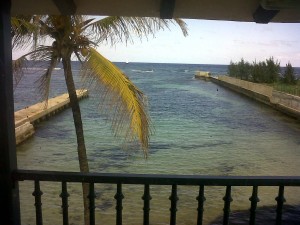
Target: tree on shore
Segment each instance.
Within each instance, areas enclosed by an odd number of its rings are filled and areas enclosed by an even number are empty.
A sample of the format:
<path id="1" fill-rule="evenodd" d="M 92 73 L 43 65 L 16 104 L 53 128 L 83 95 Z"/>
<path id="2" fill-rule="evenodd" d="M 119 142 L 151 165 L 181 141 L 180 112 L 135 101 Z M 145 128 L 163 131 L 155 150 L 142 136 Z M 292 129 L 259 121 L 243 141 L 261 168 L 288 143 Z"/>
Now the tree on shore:
<path id="1" fill-rule="evenodd" d="M 249 63 L 247 62 L 242 58 L 238 63 L 234 63 L 231 61 L 229 66 L 228 67 L 228 72 L 229 76 L 239 78 L 245 80 L 249 80 L 250 78 L 250 71 L 251 67 Z"/>
<path id="2" fill-rule="evenodd" d="M 234 77 L 245 80 L 258 83 L 273 83 L 278 81 L 279 80 L 280 68 L 280 64 L 277 60 L 275 61 L 273 57 L 271 57 L 265 61 L 257 62 L 255 61 L 251 64 L 247 62 L 245 62 L 243 58 L 237 63 L 233 63 L 231 60 L 229 67 L 228 65 L 228 72 L 229 76 Z"/>
<path id="3" fill-rule="evenodd" d="M 280 68 L 280 63 L 277 59 L 276 62 L 273 57 L 270 57 L 270 58 L 266 60 L 266 66 L 265 81 L 267 83 L 274 83 L 278 81 L 279 80 Z"/>
<path id="4" fill-rule="evenodd" d="M 186 25 L 181 19 L 167 20 L 155 18 L 121 17 L 108 17 L 99 19 L 76 15 L 69 16 L 47 16 L 13 17 L 12 23 L 13 46 L 16 48 L 25 48 L 31 45 L 31 51 L 14 61 L 13 64 L 15 71 L 16 83 L 20 80 L 23 74 L 22 69 L 27 58 L 40 61 L 46 62 L 48 66 L 46 70 L 39 79 L 40 84 L 39 89 L 44 99 L 48 100 L 52 72 L 59 62 L 62 62 L 65 80 L 70 100 L 75 128 L 77 141 L 77 148 L 80 172 L 89 172 L 89 168 L 84 137 L 81 114 L 72 72 L 71 57 L 75 56 L 82 66 L 82 75 L 86 82 L 93 85 L 102 87 L 102 97 L 109 100 L 111 104 L 107 106 L 108 110 L 112 110 L 113 117 L 112 118 L 113 127 L 116 134 L 122 134 L 130 140 L 138 140 L 144 152 L 145 156 L 147 156 L 150 129 L 149 128 L 149 119 L 147 114 L 144 94 L 129 79 L 123 72 L 112 63 L 100 54 L 96 49 L 97 45 L 104 42 L 109 42 L 113 45 L 119 42 L 132 42 L 136 35 L 140 38 L 153 35 L 158 31 L 167 28 L 172 24 L 179 25 L 184 35 L 188 35 Z M 84 215 L 85 224 L 89 224 L 88 203 L 87 199 L 88 191 L 88 185 L 83 183 Z M 46 44 L 51 39 L 51 46 Z"/>
<path id="5" fill-rule="evenodd" d="M 286 67 L 283 75 L 282 82 L 286 84 L 296 84 L 297 82 L 296 76 L 295 75 L 294 70 L 290 62 L 287 65 L 286 63 Z"/>

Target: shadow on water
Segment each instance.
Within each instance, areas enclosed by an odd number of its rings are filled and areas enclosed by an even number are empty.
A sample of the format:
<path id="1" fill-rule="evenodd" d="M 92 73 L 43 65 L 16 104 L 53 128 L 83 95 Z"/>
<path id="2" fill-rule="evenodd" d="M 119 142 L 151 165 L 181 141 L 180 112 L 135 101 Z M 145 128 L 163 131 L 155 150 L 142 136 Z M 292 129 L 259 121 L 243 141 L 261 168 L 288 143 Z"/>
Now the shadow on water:
<path id="1" fill-rule="evenodd" d="M 212 148 L 213 151 L 214 149 L 214 147 L 225 145 L 229 145 L 232 144 L 232 141 L 220 140 L 213 140 L 209 141 L 204 141 L 200 144 L 184 145 L 180 146 L 181 149 L 186 150 L 193 149 L 208 148 Z"/>
<path id="2" fill-rule="evenodd" d="M 259 207 L 256 211 L 256 225 L 272 225 L 276 224 L 276 207 L 272 206 L 266 206 L 262 207 Z M 284 205 L 283 210 L 282 220 L 282 224 L 287 225 L 299 225 L 300 223 L 300 205 Z M 250 214 L 249 210 L 243 210 L 239 211 L 232 211 L 229 220 L 231 225 L 244 225 L 249 224 L 249 218 Z M 219 225 L 223 224 L 223 216 L 221 216 L 217 218 L 217 219 L 210 223 L 210 225 Z"/>
<path id="3" fill-rule="evenodd" d="M 107 209 L 112 207 L 114 206 L 114 202 L 111 200 L 107 200 L 100 203 L 101 204 L 96 205 L 96 209 L 97 208 L 103 211 L 107 210 Z"/>
<path id="4" fill-rule="evenodd" d="M 151 154 L 153 154 L 158 151 L 164 149 L 170 149 L 175 146 L 171 144 L 162 144 L 158 142 L 152 142 L 151 145 Z"/>

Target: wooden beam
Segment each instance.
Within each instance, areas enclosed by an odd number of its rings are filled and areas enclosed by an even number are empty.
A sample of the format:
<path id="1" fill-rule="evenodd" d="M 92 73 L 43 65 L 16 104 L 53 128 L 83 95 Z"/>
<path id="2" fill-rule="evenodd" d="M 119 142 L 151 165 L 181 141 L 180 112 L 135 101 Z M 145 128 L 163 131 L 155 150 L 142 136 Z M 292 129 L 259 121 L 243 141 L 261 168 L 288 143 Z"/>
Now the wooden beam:
<path id="1" fill-rule="evenodd" d="M 56 6 L 62 15 L 71 15 L 76 13 L 77 6 L 76 5 L 73 0 L 53 0 L 53 2 Z"/>
<path id="2" fill-rule="evenodd" d="M 175 7 L 175 0 L 161 0 L 160 11 L 160 18 L 163 19 L 172 19 L 173 17 L 173 15 Z"/>
<path id="3" fill-rule="evenodd" d="M 17 169 L 16 149 L 15 142 L 14 114 L 13 91 L 12 60 L 11 31 L 10 14 L 11 4 L 11 0 L 0 1 L 0 77 L 0 218 L 1 224 L 14 225 L 20 225 L 20 213 L 19 196 L 18 183 L 12 179 L 12 172 Z"/>
<path id="4" fill-rule="evenodd" d="M 256 10 L 253 15 L 254 21 L 257 23 L 267 24 L 268 23 L 276 16 L 279 11 L 280 10 L 269 10 L 265 9 L 260 5 Z"/>

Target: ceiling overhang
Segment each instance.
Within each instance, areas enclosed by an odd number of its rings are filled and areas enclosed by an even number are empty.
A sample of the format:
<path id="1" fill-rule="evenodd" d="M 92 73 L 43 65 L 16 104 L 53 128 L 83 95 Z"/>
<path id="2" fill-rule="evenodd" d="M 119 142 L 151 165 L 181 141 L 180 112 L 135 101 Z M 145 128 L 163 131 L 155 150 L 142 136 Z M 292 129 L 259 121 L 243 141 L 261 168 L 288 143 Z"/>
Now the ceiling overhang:
<path id="1" fill-rule="evenodd" d="M 41 0 L 12 0 L 12 15 L 23 14 L 27 15 L 38 14 L 69 14 L 92 15 L 107 15 L 153 17 L 170 18 L 174 17 L 181 18 L 197 19 L 218 20 L 256 22 L 260 22 L 265 23 L 270 22 L 281 22 L 285 23 L 290 22 L 296 23 L 300 22 L 300 7 L 293 7 L 293 4 L 282 4 L 282 2 L 291 2 L 296 4 L 300 1 L 294 0 L 217 0 Z"/>
<path id="2" fill-rule="evenodd" d="M 73 0 L 53 0 L 53 2 L 57 8 L 60 13 L 63 14 L 71 15 L 76 13 L 77 9 L 77 7 Z"/>

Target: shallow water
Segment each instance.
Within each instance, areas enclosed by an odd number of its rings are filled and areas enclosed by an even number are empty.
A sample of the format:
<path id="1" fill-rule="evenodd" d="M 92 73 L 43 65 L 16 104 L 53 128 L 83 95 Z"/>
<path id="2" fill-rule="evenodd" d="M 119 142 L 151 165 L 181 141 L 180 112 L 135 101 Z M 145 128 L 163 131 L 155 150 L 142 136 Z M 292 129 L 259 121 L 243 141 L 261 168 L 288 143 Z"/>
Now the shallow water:
<path id="1" fill-rule="evenodd" d="M 146 161 L 141 151 L 131 149 L 129 145 L 127 149 L 122 150 L 123 142 L 114 137 L 104 115 L 98 109 L 99 102 L 94 92 L 90 92 L 90 98 L 80 101 L 91 172 L 101 172 L 206 175 L 299 175 L 300 155 L 300 123 L 266 106 L 212 83 L 194 79 L 194 70 L 208 70 L 216 74 L 226 74 L 226 66 L 210 65 L 148 64 L 118 64 L 120 68 L 127 74 L 148 97 L 150 113 L 154 129 L 150 144 L 149 157 Z M 34 137 L 18 147 L 18 168 L 25 169 L 78 171 L 75 134 L 70 110 L 67 110 L 46 121 L 39 124 Z M 124 186 L 124 224 L 142 224 L 142 187 L 132 186 Z M 195 224 L 198 192 L 196 187 L 179 187 L 178 224 Z M 104 224 L 114 223 L 115 203 L 113 198 L 116 187 L 111 185 L 97 185 L 98 196 L 96 206 L 97 220 Z M 168 224 L 170 204 L 168 198 L 170 194 L 170 187 L 152 187 L 151 220 L 153 224 Z M 42 185 L 43 193 L 45 217 L 49 219 L 51 224 L 61 221 L 60 208 L 59 185 L 46 183 Z M 225 187 L 213 187 L 206 190 L 206 197 L 204 219 L 206 223 L 222 214 L 223 203 L 222 198 L 225 192 Z M 27 105 L 33 104 L 38 98 L 32 87 L 34 74 L 30 73 L 27 80 L 22 81 L 15 93 L 15 108 L 19 109 Z M 33 224 L 33 211 L 32 182 L 21 182 L 21 203 L 23 224 Z M 80 185 L 71 185 L 70 190 L 70 211 L 72 223 L 79 224 L 82 219 L 81 208 Z M 233 209 L 249 209 L 249 199 L 252 189 L 233 187 Z M 277 188 L 260 188 L 261 201 L 259 205 L 275 204 Z M 65 92 L 62 70 L 56 70 L 52 82 L 53 95 Z M 287 188 L 286 194 L 287 204 L 300 204 L 300 190 L 295 188 Z M 74 63 L 74 73 L 78 74 L 78 65 Z"/>

